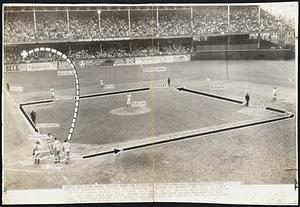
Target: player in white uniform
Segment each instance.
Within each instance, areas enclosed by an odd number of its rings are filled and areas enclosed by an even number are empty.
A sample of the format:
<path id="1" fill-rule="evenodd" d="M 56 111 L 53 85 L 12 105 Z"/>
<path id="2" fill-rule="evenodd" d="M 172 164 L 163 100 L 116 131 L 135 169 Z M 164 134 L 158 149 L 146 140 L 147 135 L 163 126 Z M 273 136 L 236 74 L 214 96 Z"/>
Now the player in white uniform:
<path id="1" fill-rule="evenodd" d="M 273 88 L 273 101 L 277 101 L 277 89 L 275 85 Z"/>
<path id="2" fill-rule="evenodd" d="M 35 157 L 34 163 L 39 164 L 40 162 L 40 157 L 42 146 L 39 141 L 36 141 L 36 142 L 33 148 L 33 154 Z"/>
<path id="3" fill-rule="evenodd" d="M 103 80 L 100 80 L 100 87 L 103 88 L 104 86 Z"/>
<path id="4" fill-rule="evenodd" d="M 66 164 L 68 164 L 70 160 L 70 143 L 67 142 L 67 140 L 64 140 L 63 147 L 63 151 L 65 154 L 66 160 Z"/>
<path id="5" fill-rule="evenodd" d="M 128 93 L 127 96 L 127 104 L 126 104 L 128 109 L 132 108 L 131 107 L 131 102 L 132 98 L 131 100 L 132 97 L 130 93 Z"/>
<path id="6" fill-rule="evenodd" d="M 207 87 L 211 86 L 210 85 L 210 78 L 208 78 L 206 79 Z"/>
<path id="7" fill-rule="evenodd" d="M 52 99 L 55 99 L 55 95 L 54 88 L 50 88 L 51 96 Z"/>
<path id="8" fill-rule="evenodd" d="M 54 138 L 53 148 L 54 150 L 55 163 L 60 162 L 60 152 L 61 144 L 59 140 L 56 139 L 58 138 Z"/>
<path id="9" fill-rule="evenodd" d="M 53 156 L 54 153 L 53 152 L 54 145 L 53 147 L 54 142 L 54 138 L 49 132 L 47 135 L 47 145 L 49 150 L 50 156 Z"/>

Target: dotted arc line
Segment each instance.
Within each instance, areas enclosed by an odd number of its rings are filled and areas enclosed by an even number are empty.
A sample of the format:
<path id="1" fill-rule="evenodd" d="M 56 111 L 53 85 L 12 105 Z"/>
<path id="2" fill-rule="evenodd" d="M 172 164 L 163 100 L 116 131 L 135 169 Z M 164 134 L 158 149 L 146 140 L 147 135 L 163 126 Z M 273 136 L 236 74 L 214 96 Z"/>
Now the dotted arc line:
<path id="1" fill-rule="evenodd" d="M 79 104 L 80 88 L 78 74 L 76 70 L 75 64 L 64 54 L 61 52 L 55 49 L 46 47 L 39 47 L 29 51 L 22 54 L 22 56 L 27 57 L 25 56 L 30 55 L 36 52 L 42 51 L 49 52 L 53 53 L 59 56 L 65 60 L 69 65 L 72 70 L 75 77 L 75 85 L 76 89 L 75 96 L 75 108 L 73 117 L 72 121 L 67 138 L 69 140 L 71 140 L 72 136 L 75 126 L 79 109 Z"/>

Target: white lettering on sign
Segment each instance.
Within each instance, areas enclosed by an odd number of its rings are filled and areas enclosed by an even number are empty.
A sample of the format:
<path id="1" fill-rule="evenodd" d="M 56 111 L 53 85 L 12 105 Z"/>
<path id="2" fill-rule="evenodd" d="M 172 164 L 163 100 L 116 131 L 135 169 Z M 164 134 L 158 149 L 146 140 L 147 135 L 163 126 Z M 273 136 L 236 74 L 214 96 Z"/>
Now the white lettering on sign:
<path id="1" fill-rule="evenodd" d="M 152 87 L 155 88 L 168 88 L 168 85 L 164 83 L 160 83 L 162 84 L 156 84 Z"/>
<path id="2" fill-rule="evenodd" d="M 73 75 L 73 71 L 57 71 L 57 75 L 60 76 L 62 76 Z"/>
<path id="3" fill-rule="evenodd" d="M 141 107 L 146 107 L 146 101 L 133 101 L 131 104 L 132 106 Z"/>
<path id="4" fill-rule="evenodd" d="M 146 68 L 143 68 L 143 72 L 165 72 L 167 70 L 166 67 L 150 67 Z"/>
<path id="5" fill-rule="evenodd" d="M 10 87 L 9 91 L 10 89 L 10 91 L 19 92 L 23 91 L 23 87 L 19 86 L 12 86 L 14 87 Z"/>
<path id="6" fill-rule="evenodd" d="M 43 140 L 49 139 L 49 135 L 48 137 L 47 134 L 32 134 L 28 136 L 28 139 L 31 140 L 38 140 L 45 139 Z"/>
<path id="7" fill-rule="evenodd" d="M 59 123 L 39 123 L 38 122 L 37 127 L 42 128 L 46 128 L 59 127 Z"/>
<path id="8" fill-rule="evenodd" d="M 105 84 L 104 87 L 104 89 L 114 89 L 114 84 Z"/>
<path id="9" fill-rule="evenodd" d="M 73 100 L 74 98 L 74 96 L 57 96 L 56 95 L 55 100 Z"/>

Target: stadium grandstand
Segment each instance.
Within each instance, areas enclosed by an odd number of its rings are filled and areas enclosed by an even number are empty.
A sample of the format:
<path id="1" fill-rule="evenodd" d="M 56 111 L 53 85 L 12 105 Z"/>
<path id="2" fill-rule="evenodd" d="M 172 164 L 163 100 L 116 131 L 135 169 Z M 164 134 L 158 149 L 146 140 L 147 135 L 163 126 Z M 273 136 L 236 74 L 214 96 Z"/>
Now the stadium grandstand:
<path id="1" fill-rule="evenodd" d="M 259 58 L 257 54 L 267 49 L 281 49 L 284 54 L 283 58 L 291 58 L 289 54 L 294 47 L 294 26 L 280 17 L 273 15 L 259 6 L 165 6 L 113 6 L 107 7 L 79 6 L 57 7 L 53 6 L 41 7 L 31 7 L 27 6 L 21 7 L 10 7 L 4 11 L 5 27 L 4 35 L 5 55 L 5 64 L 20 63 L 24 61 L 20 53 L 33 45 L 44 46 L 51 44 L 52 48 L 60 49 L 73 58 L 79 59 L 133 57 L 182 54 L 190 54 L 196 58 L 205 59 L 207 55 L 217 58 L 222 58 L 224 51 L 255 51 L 255 55 L 248 57 L 254 59 Z M 56 61 L 51 55 L 37 60 L 32 56 L 30 61 Z M 233 54 L 232 58 L 243 58 Z M 211 55 L 212 51 L 216 53 Z"/>

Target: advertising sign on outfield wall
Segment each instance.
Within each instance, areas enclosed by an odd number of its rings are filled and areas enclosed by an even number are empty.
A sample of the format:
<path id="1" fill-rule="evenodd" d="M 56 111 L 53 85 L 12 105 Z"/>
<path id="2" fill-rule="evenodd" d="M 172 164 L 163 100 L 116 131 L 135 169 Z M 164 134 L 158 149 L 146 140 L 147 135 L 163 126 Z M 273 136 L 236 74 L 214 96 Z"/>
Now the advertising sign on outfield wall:
<path id="1" fill-rule="evenodd" d="M 57 66 L 55 62 L 47 62 L 45 63 L 33 63 L 15 64 L 5 65 L 5 72 L 14 72 L 31 71 L 37 71 L 52 70 L 56 70 L 57 68 Z"/>
<path id="2" fill-rule="evenodd" d="M 133 58 L 117 58 L 119 59 L 115 59 L 114 64 L 114 66 L 128 65 L 132 65 L 135 64 L 135 59 Z"/>
<path id="3" fill-rule="evenodd" d="M 56 62 L 46 62 L 42 63 L 28 63 L 23 65 L 26 65 L 26 70 L 29 71 L 38 71 L 53 70 L 57 70 L 57 66 Z"/>
<path id="4" fill-rule="evenodd" d="M 91 59 L 87 60 L 76 60 L 72 62 L 74 62 L 77 69 L 81 69 L 92 66 L 106 66 L 113 65 L 113 61 L 112 60 L 100 59 Z M 64 62 L 58 62 L 58 69 L 61 70 L 65 70 L 70 69 L 70 65 L 63 61 Z"/>
<path id="5" fill-rule="evenodd" d="M 181 55 L 163 56 L 159 56 L 145 57 L 141 57 L 135 58 L 135 64 L 149 64 L 164 63 L 181 62 L 186 62 L 191 60 L 190 54 L 185 54 L 187 55 Z"/>

